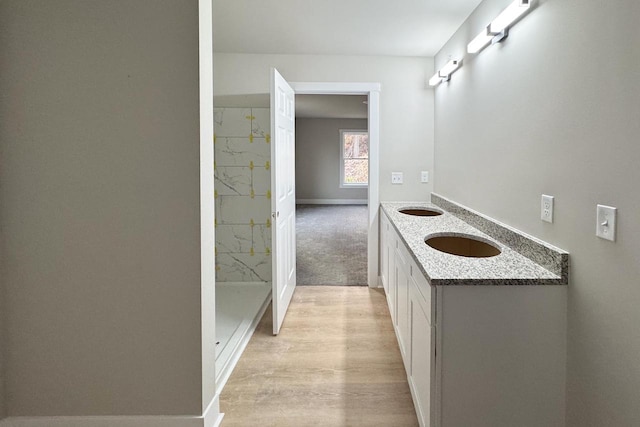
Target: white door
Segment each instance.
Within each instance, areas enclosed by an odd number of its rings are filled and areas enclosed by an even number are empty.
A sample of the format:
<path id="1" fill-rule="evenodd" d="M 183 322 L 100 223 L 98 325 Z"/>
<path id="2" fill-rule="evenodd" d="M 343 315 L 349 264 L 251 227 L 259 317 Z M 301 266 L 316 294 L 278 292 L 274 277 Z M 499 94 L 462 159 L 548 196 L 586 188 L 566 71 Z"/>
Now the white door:
<path id="1" fill-rule="evenodd" d="M 296 285 L 295 205 L 295 118 L 294 91 L 276 69 L 272 67 L 271 76 L 271 126 L 272 132 L 271 155 L 272 209 L 272 272 L 273 330 L 274 336 L 279 333 Z"/>

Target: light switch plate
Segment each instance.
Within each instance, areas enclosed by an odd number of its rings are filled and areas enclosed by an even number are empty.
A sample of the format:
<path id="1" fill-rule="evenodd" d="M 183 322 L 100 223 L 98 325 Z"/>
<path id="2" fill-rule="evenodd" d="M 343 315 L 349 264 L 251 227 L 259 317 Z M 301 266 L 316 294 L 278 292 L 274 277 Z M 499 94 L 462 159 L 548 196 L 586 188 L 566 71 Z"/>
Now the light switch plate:
<path id="1" fill-rule="evenodd" d="M 612 241 L 615 241 L 617 208 L 604 205 L 597 205 L 597 224 L 596 235 L 601 238 Z"/>
<path id="2" fill-rule="evenodd" d="M 429 172 L 427 171 L 422 171 L 421 174 L 421 182 L 424 183 L 428 183 L 429 181 Z"/>
<path id="3" fill-rule="evenodd" d="M 545 195 L 543 194 L 541 198 L 541 220 L 551 223 L 553 223 L 553 214 L 554 198 L 553 196 Z"/>
<path id="4" fill-rule="evenodd" d="M 401 172 L 392 172 L 392 181 L 391 179 L 392 184 L 403 184 L 403 173 Z"/>

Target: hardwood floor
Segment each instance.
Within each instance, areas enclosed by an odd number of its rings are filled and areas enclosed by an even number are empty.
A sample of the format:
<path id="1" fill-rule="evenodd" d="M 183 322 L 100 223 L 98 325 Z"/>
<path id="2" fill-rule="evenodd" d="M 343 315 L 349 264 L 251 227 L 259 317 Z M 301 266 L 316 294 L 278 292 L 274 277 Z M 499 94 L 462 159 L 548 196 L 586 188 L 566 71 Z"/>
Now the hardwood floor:
<path id="1" fill-rule="evenodd" d="M 243 355 L 222 392 L 220 404 L 224 414 L 223 427 L 240 426 L 392 426 L 397 427 L 418 425 L 406 377 L 383 291 L 366 287 L 339 287 L 305 286 L 297 287 L 280 335 L 275 338 L 272 334 L 271 309 L 267 310 Z"/>

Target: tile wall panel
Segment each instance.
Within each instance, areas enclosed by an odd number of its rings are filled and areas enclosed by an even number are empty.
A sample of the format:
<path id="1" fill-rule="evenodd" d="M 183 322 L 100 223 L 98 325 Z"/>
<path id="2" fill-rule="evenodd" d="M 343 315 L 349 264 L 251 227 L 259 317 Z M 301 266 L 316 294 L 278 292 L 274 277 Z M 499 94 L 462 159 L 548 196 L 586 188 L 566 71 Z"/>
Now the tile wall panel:
<path id="1" fill-rule="evenodd" d="M 215 132 L 214 140 L 215 156 L 216 240 L 216 281 L 221 282 L 240 282 L 271 281 L 271 229 L 270 214 L 271 210 L 270 177 L 270 114 L 268 108 L 214 108 Z"/>

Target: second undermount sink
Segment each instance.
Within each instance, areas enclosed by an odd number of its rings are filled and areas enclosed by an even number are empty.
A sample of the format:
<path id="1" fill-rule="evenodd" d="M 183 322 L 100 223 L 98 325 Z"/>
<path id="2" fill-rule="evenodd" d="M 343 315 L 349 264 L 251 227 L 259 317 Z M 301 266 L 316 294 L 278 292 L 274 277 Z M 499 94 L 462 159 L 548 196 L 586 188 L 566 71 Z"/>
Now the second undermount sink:
<path id="1" fill-rule="evenodd" d="M 441 235 L 432 237 L 425 239 L 425 243 L 429 246 L 439 251 L 454 255 L 467 257 L 480 258 L 492 257 L 500 254 L 501 250 L 496 246 L 485 241 L 481 240 L 474 236 Z"/>
<path id="2" fill-rule="evenodd" d="M 443 212 L 435 209 L 429 208 L 405 208 L 397 210 L 402 214 L 416 216 L 437 216 L 442 214 Z"/>

